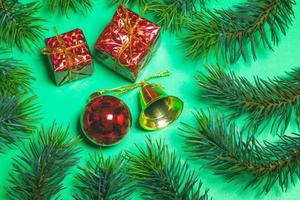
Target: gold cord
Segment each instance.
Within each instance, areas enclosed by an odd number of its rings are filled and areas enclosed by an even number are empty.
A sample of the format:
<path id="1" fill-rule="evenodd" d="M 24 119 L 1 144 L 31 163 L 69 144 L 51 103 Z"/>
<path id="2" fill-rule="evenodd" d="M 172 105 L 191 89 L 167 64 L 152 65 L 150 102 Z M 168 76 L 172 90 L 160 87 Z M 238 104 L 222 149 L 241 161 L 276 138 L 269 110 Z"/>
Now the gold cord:
<path id="1" fill-rule="evenodd" d="M 114 93 L 115 96 L 118 96 L 123 94 L 128 93 L 128 92 L 140 87 L 143 87 L 149 84 L 148 81 L 152 79 L 157 78 L 164 77 L 172 75 L 171 74 L 170 70 L 167 70 L 162 72 L 154 74 L 146 78 L 141 82 L 129 85 L 119 87 L 111 89 L 103 89 L 98 91 L 97 93 L 99 93 L 101 95 L 109 93 Z"/>

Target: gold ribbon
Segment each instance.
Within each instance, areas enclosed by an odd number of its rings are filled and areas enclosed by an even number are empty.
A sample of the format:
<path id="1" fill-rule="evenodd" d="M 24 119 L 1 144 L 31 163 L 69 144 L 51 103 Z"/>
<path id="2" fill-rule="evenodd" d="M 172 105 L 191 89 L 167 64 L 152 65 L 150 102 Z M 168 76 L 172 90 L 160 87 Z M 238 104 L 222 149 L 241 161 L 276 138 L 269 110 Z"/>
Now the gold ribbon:
<path id="1" fill-rule="evenodd" d="M 82 62 L 82 58 L 77 55 L 73 52 L 70 51 L 86 44 L 87 43 L 83 42 L 79 44 L 68 47 L 66 47 L 66 45 L 63 39 L 58 33 L 58 31 L 56 27 L 54 29 L 55 36 L 59 44 L 59 47 L 55 48 L 49 48 L 47 47 L 42 49 L 41 52 L 44 55 L 48 55 L 62 53 L 66 56 L 66 59 L 68 67 L 68 76 L 70 81 L 72 79 L 73 67 L 76 66 L 76 61 L 73 60 L 77 59 Z M 60 84 L 66 79 L 64 78 Z M 77 72 L 76 70 L 75 72 Z"/>
<path id="2" fill-rule="evenodd" d="M 146 78 L 141 82 L 124 86 L 119 87 L 111 89 L 102 89 L 95 93 L 99 93 L 97 94 L 101 95 L 109 93 L 114 93 L 115 96 L 118 96 L 126 93 L 140 87 L 143 87 L 149 84 L 148 81 L 152 79 L 157 78 L 164 77 L 172 75 L 171 74 L 170 70 L 167 70 L 162 72 L 154 74 Z M 156 85 L 162 88 L 164 88 L 160 85 L 158 84 L 154 84 L 152 85 Z"/>
<path id="3" fill-rule="evenodd" d="M 134 35 L 134 32 L 138 25 L 140 21 L 144 15 L 147 9 L 147 8 L 146 4 L 141 14 L 136 16 L 139 16 L 133 26 L 131 25 L 129 15 L 129 10 L 124 6 L 126 5 L 121 5 L 121 8 L 122 10 L 125 14 L 126 15 L 124 19 L 121 12 L 120 14 L 118 9 L 117 14 L 124 23 L 126 28 L 128 32 L 128 40 L 126 43 L 122 43 L 122 44 L 118 53 L 117 57 L 117 61 L 120 65 L 121 64 L 123 63 L 120 63 L 120 59 L 126 49 L 129 48 L 130 56 L 132 61 L 133 56 L 132 49 L 132 43 Z M 141 40 L 140 42 L 146 46 L 148 44 Z"/>

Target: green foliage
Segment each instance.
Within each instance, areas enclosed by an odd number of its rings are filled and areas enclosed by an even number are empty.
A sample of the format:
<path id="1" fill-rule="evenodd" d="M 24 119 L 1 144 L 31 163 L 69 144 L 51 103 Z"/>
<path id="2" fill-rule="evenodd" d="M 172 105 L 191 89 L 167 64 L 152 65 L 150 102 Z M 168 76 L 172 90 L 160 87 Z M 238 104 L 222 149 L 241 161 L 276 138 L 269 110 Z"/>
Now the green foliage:
<path id="1" fill-rule="evenodd" d="M 43 33 L 45 29 L 39 24 L 45 21 L 41 18 L 33 16 L 39 11 L 41 6 L 37 1 L 25 4 L 21 4 L 16 0 L 0 0 L 0 44 L 3 43 L 8 47 L 16 46 L 22 51 L 25 49 L 31 48 L 32 44 L 37 44 L 39 40 L 43 37 Z"/>
<path id="2" fill-rule="evenodd" d="M 196 5 L 198 1 L 204 7 L 204 0 L 199 0 L 201 1 L 195 0 L 150 0 L 112 0 L 112 4 L 126 4 L 130 6 L 134 6 L 135 5 L 139 6 L 144 7 L 145 11 L 151 15 L 154 19 L 157 24 L 162 27 L 173 32 L 179 32 L 185 22 L 186 18 L 191 16 L 196 10 Z"/>
<path id="3" fill-rule="evenodd" d="M 201 185 L 195 175 L 195 171 L 191 171 L 187 163 L 182 161 L 176 157 L 175 152 L 170 153 L 167 145 L 159 141 L 153 143 L 149 138 L 146 145 L 146 148 L 137 147 L 138 153 L 134 153 L 128 152 L 127 155 L 129 162 L 128 170 L 131 177 L 138 182 L 138 186 L 144 189 L 142 195 L 147 199 L 174 200 L 174 199 L 191 200 L 208 200 L 208 191 L 206 191 L 201 194 Z"/>
<path id="4" fill-rule="evenodd" d="M 147 6 L 147 12 L 151 14 L 154 18 L 156 23 L 161 27 L 162 27 L 173 32 L 179 32 L 181 29 L 185 21 L 187 16 L 191 14 L 195 9 L 194 0 L 193 1 L 189 0 L 181 1 L 176 0 L 176 1 L 172 0 L 174 1 L 164 1 L 166 2 L 158 1 L 151 1 Z"/>
<path id="5" fill-rule="evenodd" d="M 201 93 L 200 98 L 206 102 L 210 102 L 214 105 L 222 107 L 231 112 L 230 116 L 232 120 L 245 115 L 244 123 L 246 124 L 246 128 L 255 132 L 264 130 L 266 126 L 271 125 L 271 131 L 274 131 L 282 133 L 286 130 L 291 120 L 294 120 L 300 128 L 300 68 L 297 68 L 287 73 L 285 77 L 279 77 L 272 80 L 265 80 L 258 78 L 254 78 L 255 85 L 245 78 L 236 76 L 234 72 L 226 73 L 220 67 L 206 67 L 209 73 L 207 74 L 200 72 L 197 77 L 198 82 L 201 88 Z"/>
<path id="6" fill-rule="evenodd" d="M 34 102 L 36 98 L 35 96 L 28 97 L 26 93 L 30 90 L 30 83 L 33 78 L 30 71 L 27 67 L 21 65 L 20 62 L 12 58 L 7 57 L 3 58 L 0 58 L 0 152 L 3 153 L 5 149 L 14 145 L 22 138 L 24 137 L 26 133 L 32 133 L 35 127 L 34 125 L 38 118 L 37 114 L 39 107 Z M 8 53 L 5 49 L 1 48 L 0 49 L 1 54 L 4 55 Z"/>
<path id="7" fill-rule="evenodd" d="M 96 156 L 91 156 L 85 167 L 81 167 L 81 173 L 77 177 L 77 184 L 76 186 L 78 193 L 73 197 L 77 200 L 84 200 L 88 199 L 93 200 L 115 200 L 120 199 L 125 200 L 130 198 L 133 192 L 132 185 L 126 173 L 126 168 L 124 160 L 121 154 L 114 159 L 109 158 L 105 160 L 102 153 L 98 153 L 94 155 Z"/>
<path id="8" fill-rule="evenodd" d="M 111 0 L 111 3 L 114 4 L 120 5 L 121 4 L 125 4 L 131 7 L 136 5 L 137 6 L 141 6 L 146 4 L 149 0 Z"/>
<path id="9" fill-rule="evenodd" d="M 35 96 L 31 97 L 27 97 L 21 96 L 17 97 L 14 95 L 9 95 L 1 93 L 0 96 L 0 153 L 3 153 L 4 149 L 16 144 L 19 140 L 25 136 L 25 133 L 33 133 L 35 126 L 35 122 L 38 120 L 36 114 L 39 108 L 35 103 L 33 103 L 36 98 Z"/>
<path id="10" fill-rule="evenodd" d="M 23 65 L 21 62 L 10 57 L 6 57 L 4 58 L 0 58 L 0 93 L 2 94 L 6 93 L 15 94 L 21 92 L 21 93 L 30 91 L 30 84 L 33 79 L 34 79 L 29 68 Z M 0 48 L 0 52 L 1 56 L 6 54 L 9 52 L 2 48 Z"/>
<path id="11" fill-rule="evenodd" d="M 237 6 L 233 9 L 225 10 L 216 10 L 214 11 L 206 10 L 195 15 L 192 19 L 185 23 L 185 28 L 188 30 L 182 38 L 182 42 L 186 47 L 187 57 L 195 59 L 196 58 L 207 58 L 212 52 L 216 57 L 218 62 L 220 58 L 226 63 L 234 63 L 238 61 L 241 56 L 246 60 L 250 51 L 254 59 L 256 58 L 256 50 L 261 44 L 265 47 L 272 49 L 272 45 L 277 45 L 279 40 L 279 33 L 286 34 L 286 30 L 292 22 L 294 14 L 293 9 L 293 5 L 296 3 L 295 0 L 252 0 Z"/>
<path id="12" fill-rule="evenodd" d="M 223 175 L 228 181 L 241 180 L 241 177 L 247 176 L 249 178 L 243 180 L 246 184 L 245 189 L 251 187 L 255 189 L 260 188 L 266 193 L 270 191 L 277 183 L 283 191 L 287 190 L 289 185 L 295 183 L 295 179 L 299 179 L 300 175 L 300 134 L 294 134 L 291 136 L 279 136 L 279 141 L 274 143 L 264 142 L 264 146 L 252 137 L 247 137 L 243 142 L 243 132 L 232 122 L 227 121 L 224 117 L 212 112 L 207 115 L 202 111 L 196 114 L 198 126 L 195 127 L 185 124 L 182 135 L 185 139 L 185 151 L 189 152 L 194 159 L 203 159 L 209 161 L 205 166 L 209 169 L 214 170 L 216 175 Z"/>
<path id="13" fill-rule="evenodd" d="M 68 130 L 64 130 L 60 127 L 56 128 L 54 124 L 48 131 L 43 129 L 38 132 L 38 139 L 31 139 L 28 147 L 24 146 L 21 149 L 21 154 L 16 158 L 14 158 L 13 171 L 10 175 L 10 179 L 9 180 L 12 186 L 8 188 L 7 192 L 9 199 L 13 199 L 17 200 L 22 199 L 27 200 L 50 199 L 54 198 L 59 200 L 60 196 L 60 191 L 64 188 L 62 182 L 66 176 L 69 169 L 77 163 L 78 159 L 76 155 L 79 151 L 77 147 L 78 138 L 71 139 L 67 139 L 68 135 Z"/>
<path id="14" fill-rule="evenodd" d="M 241 55 L 246 61 L 250 50 L 254 59 L 256 58 L 256 50 L 261 44 L 265 47 L 272 49 L 272 45 L 277 45 L 279 41 L 279 33 L 286 34 L 286 30 L 292 22 L 294 14 L 293 7 L 295 0 L 252 0 L 237 6 L 233 9 L 225 10 L 212 10 L 205 9 L 197 13 L 196 8 L 198 2 L 201 8 L 205 7 L 205 0 L 156 0 L 152 1 L 144 0 L 112 0 L 113 4 L 119 4 L 124 3 L 130 5 L 147 6 L 147 12 L 152 14 L 157 24 L 173 32 L 179 32 L 182 28 L 186 29 L 184 36 L 181 38 L 187 52 L 187 57 L 192 58 L 206 58 L 213 52 L 216 56 L 217 60 L 223 59 L 225 63 L 234 63 L 238 61 Z"/>
<path id="15" fill-rule="evenodd" d="M 71 9 L 73 12 L 83 11 L 87 11 L 92 9 L 92 4 L 90 0 L 49 0 L 49 3 L 52 10 L 54 12 L 58 9 L 60 13 L 66 16 Z"/>

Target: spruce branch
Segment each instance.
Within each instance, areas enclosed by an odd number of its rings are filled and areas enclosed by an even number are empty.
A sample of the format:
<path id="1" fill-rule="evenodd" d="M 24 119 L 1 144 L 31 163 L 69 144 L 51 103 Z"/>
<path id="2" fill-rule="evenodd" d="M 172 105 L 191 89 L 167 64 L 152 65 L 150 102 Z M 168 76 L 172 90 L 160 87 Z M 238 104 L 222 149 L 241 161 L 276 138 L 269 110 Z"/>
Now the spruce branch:
<path id="1" fill-rule="evenodd" d="M 132 7 L 134 5 L 145 8 L 147 14 L 148 12 L 154 19 L 154 20 L 159 26 L 171 31 L 172 32 L 177 32 L 181 31 L 183 25 L 188 17 L 191 17 L 196 11 L 196 6 L 199 2 L 203 7 L 205 0 L 148 0 L 112 0 L 112 4 L 126 4 Z"/>
<path id="2" fill-rule="evenodd" d="M 241 56 L 246 60 L 250 51 L 254 59 L 256 58 L 256 50 L 261 44 L 265 47 L 272 49 L 273 45 L 277 45 L 279 41 L 279 33 L 286 34 L 286 31 L 292 22 L 294 16 L 293 7 L 296 3 L 295 0 L 251 0 L 246 3 L 237 6 L 233 9 L 225 10 L 206 10 L 195 15 L 194 18 L 185 23 L 185 27 L 187 31 L 181 39 L 183 44 L 186 46 L 187 57 L 195 59 L 196 58 L 207 58 L 211 53 L 215 54 L 218 62 L 220 58 L 226 63 L 234 63 L 238 61 Z"/>
<path id="3" fill-rule="evenodd" d="M 25 133 L 32 133 L 35 128 L 35 124 L 38 119 L 37 114 L 39 108 L 34 102 L 36 98 L 35 96 L 29 97 L 20 96 L 16 97 L 15 95 L 9 95 L 1 93 L 0 96 L 0 153 L 4 153 L 3 152 L 5 148 L 9 148 L 14 145 L 22 138 L 26 136 Z"/>
<path id="4" fill-rule="evenodd" d="M 201 99 L 207 102 L 212 102 L 213 105 L 222 107 L 231 112 L 229 116 L 233 119 L 240 117 L 245 116 L 246 128 L 255 132 L 264 130 L 269 124 L 270 126 L 271 132 L 274 131 L 282 133 L 286 130 L 291 120 L 295 121 L 300 128 L 300 68 L 296 68 L 289 72 L 287 72 L 285 77 L 279 77 L 272 79 L 266 80 L 256 77 L 253 84 L 248 80 L 243 77 L 237 76 L 234 72 L 226 73 L 219 67 L 207 66 L 208 74 L 201 72 L 197 75 L 197 80 L 201 88 Z"/>
<path id="5" fill-rule="evenodd" d="M 33 78 L 29 69 L 21 64 L 20 61 L 14 59 L 6 56 L 10 52 L 0 47 L 1 56 L 4 55 L 4 58 L 0 58 L 0 147 L 0 153 L 3 153 L 5 148 L 11 148 L 11 146 L 16 144 L 20 139 L 26 136 L 26 133 L 32 133 L 35 128 L 35 123 L 38 119 L 38 115 L 39 107 L 35 102 L 37 96 L 29 96 L 27 95 L 30 90 L 30 83 Z"/>
<path id="6" fill-rule="evenodd" d="M 55 12 L 57 9 L 61 14 L 66 15 L 68 15 L 69 11 L 71 10 L 76 13 L 77 12 L 83 12 L 88 11 L 92 9 L 92 5 L 91 0 L 49 0 L 49 4 L 52 11 Z"/>
<path id="7" fill-rule="evenodd" d="M 39 24 L 46 20 L 33 16 L 38 12 L 41 7 L 37 1 L 35 2 L 24 4 L 19 3 L 17 0 L 0 0 L 0 44 L 3 43 L 8 47 L 16 46 L 22 51 L 25 49 L 31 49 L 32 44 L 36 45 L 43 36 L 44 28 Z"/>
<path id="8" fill-rule="evenodd" d="M 133 188 L 125 169 L 126 169 L 125 162 L 121 154 L 116 157 L 117 158 L 111 159 L 112 158 L 105 159 L 102 153 L 98 153 L 94 156 L 90 156 L 90 160 L 85 167 L 80 167 L 81 173 L 77 177 L 77 184 L 76 186 L 78 193 L 73 197 L 77 200 L 84 200 L 88 199 L 93 200 L 116 200 L 120 199 L 125 200 L 130 198 L 133 192 Z"/>
<path id="9" fill-rule="evenodd" d="M 296 180 L 300 178 L 300 134 L 295 134 L 288 136 L 279 136 L 279 141 L 274 143 L 270 143 L 266 141 L 262 144 L 257 141 L 253 136 L 249 136 L 243 140 L 243 132 L 240 131 L 234 122 L 229 123 L 223 116 L 210 111 L 208 115 L 201 111 L 195 115 L 198 125 L 195 127 L 185 124 L 184 125 L 182 136 L 185 138 L 185 151 L 189 153 L 193 159 L 202 159 L 207 160 L 206 167 L 215 171 L 215 175 L 223 175 L 229 181 L 237 180 L 246 175 L 249 179 L 245 185 L 245 189 L 250 187 L 255 189 L 259 188 L 268 193 L 275 185 L 279 185 L 283 192 L 287 190 L 289 185 L 294 184 Z"/>
<path id="10" fill-rule="evenodd" d="M 8 93 L 12 94 L 28 92 L 32 89 L 30 89 L 30 84 L 33 79 L 34 81 L 34 77 L 31 74 L 31 70 L 27 67 L 23 65 L 20 61 L 7 56 L 4 57 L 6 58 L 0 58 L 0 94 Z M 2 48 L 0 48 L 1 55 L 4 55 L 9 53 L 8 51 Z"/>
<path id="11" fill-rule="evenodd" d="M 14 158 L 13 171 L 10 175 L 9 181 L 13 185 L 7 189 L 8 198 L 17 200 L 22 199 L 26 200 L 55 199 L 60 199 L 60 191 L 64 189 L 62 182 L 66 176 L 69 169 L 77 163 L 78 159 L 76 155 L 80 150 L 75 146 L 79 142 L 78 138 L 72 139 L 68 139 L 68 130 L 64 130 L 61 126 L 57 128 L 54 123 L 53 126 L 47 130 L 41 129 L 38 133 L 38 139 L 31 139 L 28 147 L 24 145 L 21 149 L 21 154 L 16 158 Z"/>
<path id="12" fill-rule="evenodd" d="M 192 15 L 191 14 L 195 11 L 195 0 L 186 0 L 182 1 L 174 0 L 164 1 L 164 2 L 157 0 L 159 1 L 152 1 L 147 4 L 147 12 L 151 14 L 154 17 L 155 21 L 159 26 L 171 31 L 172 32 L 177 32 L 181 31 L 183 25 L 187 17 Z"/>
<path id="13" fill-rule="evenodd" d="M 131 7 L 136 6 L 143 6 L 148 2 L 150 1 L 148 0 L 111 0 L 111 2 L 113 5 L 116 4 L 118 5 L 123 4 L 127 5 Z"/>
<path id="14" fill-rule="evenodd" d="M 201 190 L 202 183 L 198 181 L 198 179 L 195 175 L 195 171 L 191 171 L 187 163 L 180 160 L 175 154 L 175 152 L 170 153 L 167 145 L 161 141 L 153 142 L 149 137 L 145 148 L 139 147 L 137 145 L 138 153 L 127 152 L 127 158 L 129 162 L 128 168 L 129 174 L 133 179 L 138 182 L 138 186 L 144 189 L 143 196 L 147 199 L 153 199 L 170 200 L 179 199 L 186 200 L 190 199 L 197 200 L 205 200 L 209 199 L 207 190 L 203 192 Z"/>

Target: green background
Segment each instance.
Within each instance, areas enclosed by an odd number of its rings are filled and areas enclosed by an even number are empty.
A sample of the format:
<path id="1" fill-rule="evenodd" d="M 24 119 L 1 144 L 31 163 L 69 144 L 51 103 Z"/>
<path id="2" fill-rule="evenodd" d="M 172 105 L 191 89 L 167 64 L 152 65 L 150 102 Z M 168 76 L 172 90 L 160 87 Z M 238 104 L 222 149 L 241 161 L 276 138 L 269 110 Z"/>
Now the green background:
<path id="1" fill-rule="evenodd" d="M 201 102 L 199 96 L 199 89 L 193 75 L 199 70 L 203 70 L 203 64 L 215 64 L 215 59 L 205 61 L 193 62 L 186 60 L 184 49 L 179 46 L 179 42 L 174 34 L 163 32 L 161 39 L 161 43 L 156 53 L 140 78 L 168 69 L 172 70 L 172 76 L 154 81 L 164 85 L 168 93 L 180 97 L 185 103 L 184 112 L 178 121 L 168 128 L 160 131 L 152 132 L 146 132 L 140 129 L 137 123 L 139 114 L 138 89 L 121 97 L 128 105 L 132 111 L 133 125 L 131 131 L 121 143 L 113 147 L 104 149 L 105 156 L 113 156 L 124 150 L 137 151 L 133 144 L 144 145 L 147 135 L 155 139 L 164 138 L 169 147 L 184 159 L 188 159 L 183 150 L 183 140 L 179 135 L 180 122 L 185 122 L 196 125 L 192 112 L 195 109 L 204 108 L 208 106 Z M 70 126 L 71 138 L 79 135 L 78 120 L 81 113 L 86 104 L 87 97 L 96 90 L 111 88 L 131 83 L 102 66 L 96 60 L 94 76 L 56 88 L 53 82 L 38 48 L 32 53 L 22 53 L 13 48 L 13 57 L 21 59 L 31 68 L 36 79 L 33 83 L 33 88 L 38 97 L 38 102 L 42 105 L 41 114 L 42 119 L 38 125 L 50 126 L 54 120 L 59 124 Z M 230 68 L 238 74 L 253 80 L 252 76 L 259 76 L 263 78 L 274 77 L 280 75 L 294 67 L 299 65 L 300 47 L 300 4 L 294 7 L 295 13 L 295 19 L 286 36 L 280 36 L 280 44 L 272 50 L 259 48 L 256 61 L 250 60 L 246 63 L 241 60 Z M 82 28 L 93 54 L 93 46 L 100 33 L 109 22 L 117 7 L 108 7 L 108 0 L 93 0 L 93 10 L 84 15 L 80 14 L 71 14 L 67 17 L 51 13 L 46 0 L 42 1 L 43 7 L 39 15 L 49 21 L 43 25 L 50 30 L 45 32 L 44 38 L 53 36 L 53 26 L 57 27 L 60 33 L 77 28 Z M 244 178 L 228 184 L 222 176 L 214 176 L 213 171 L 202 168 L 202 162 L 190 161 L 191 167 L 199 172 L 199 177 L 204 183 L 204 188 L 209 188 L 209 194 L 214 200 L 239 199 L 295 199 L 300 199 L 300 184 L 298 180 L 295 186 L 290 186 L 287 192 L 281 192 L 280 188 L 276 185 L 268 195 L 260 195 L 255 191 L 251 190 L 243 191 Z M 0 175 L 0 199 L 6 199 L 5 188 L 9 186 L 8 180 L 8 174 L 12 169 L 12 158 L 21 152 L 16 148 L 2 155 L 0 159 L 1 166 Z M 74 176 L 78 171 L 74 165 L 64 184 L 66 188 L 63 192 L 63 198 L 67 200 L 72 198 L 74 191 Z M 246 2 L 246 0 L 220 0 L 216 2 L 209 3 L 209 8 L 228 8 L 239 3 Z M 82 149 L 80 165 L 85 164 L 89 154 L 98 150 L 83 141 L 80 145 Z M 272 141 L 277 139 L 273 134 L 264 133 L 257 138 Z M 293 124 L 286 133 L 298 132 Z M 38 47 L 45 47 L 42 40 Z M 138 195 L 133 199 L 139 199 Z M 24 0 L 20 2 L 31 2 Z"/>

